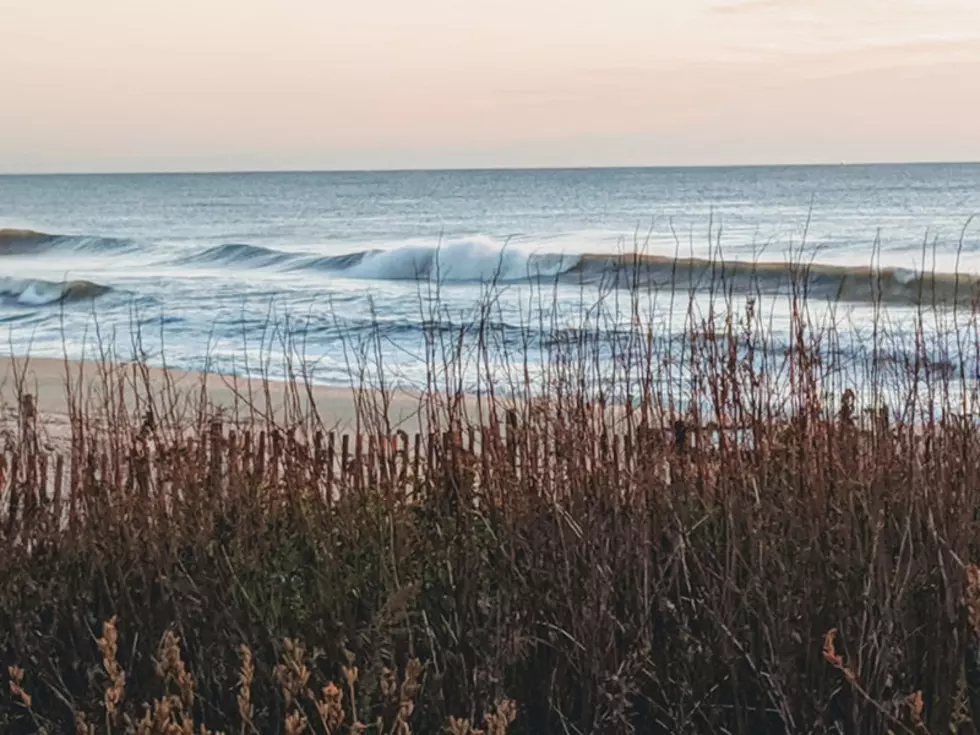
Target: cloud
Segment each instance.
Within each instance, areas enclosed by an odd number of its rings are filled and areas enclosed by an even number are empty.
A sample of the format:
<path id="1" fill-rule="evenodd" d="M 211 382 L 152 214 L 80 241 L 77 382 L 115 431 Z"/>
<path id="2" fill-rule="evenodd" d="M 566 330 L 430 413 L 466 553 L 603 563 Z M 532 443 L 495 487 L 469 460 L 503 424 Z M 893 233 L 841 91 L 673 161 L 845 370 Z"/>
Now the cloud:
<path id="1" fill-rule="evenodd" d="M 722 0 L 724 1 L 714 3 L 709 10 L 709 13 L 724 15 L 756 12 L 760 10 L 764 10 L 779 9 L 788 5 L 794 4 L 793 0 Z"/>
<path id="2" fill-rule="evenodd" d="M 818 53 L 861 52 L 889 47 L 935 45 L 930 52 L 943 57 L 942 43 L 952 47 L 962 43 L 980 40 L 980 4 L 973 0 L 800 0 L 714 0 L 702 13 L 703 24 L 731 50 L 763 56 L 794 56 Z"/>

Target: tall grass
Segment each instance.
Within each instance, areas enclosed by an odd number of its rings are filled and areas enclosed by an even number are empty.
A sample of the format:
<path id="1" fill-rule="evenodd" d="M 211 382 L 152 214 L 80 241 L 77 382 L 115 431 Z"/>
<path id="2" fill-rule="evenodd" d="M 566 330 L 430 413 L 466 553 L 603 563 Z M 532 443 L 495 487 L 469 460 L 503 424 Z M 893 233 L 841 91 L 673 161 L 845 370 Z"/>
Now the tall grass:
<path id="1" fill-rule="evenodd" d="M 114 370 L 107 355 L 89 396 L 77 371 L 66 361 L 72 434 L 62 461 L 45 450 L 26 379 L 0 467 L 0 660 L 10 666 L 0 705 L 3 732 L 356 732 L 623 733 L 967 732 L 980 715 L 980 562 L 980 432 L 974 417 L 977 341 L 974 314 L 921 307 L 904 346 L 887 341 L 888 313 L 877 308 L 872 337 L 849 352 L 834 311 L 808 302 L 802 266 L 788 295 L 788 329 L 778 332 L 757 296 L 739 297 L 719 274 L 706 298 L 645 292 L 637 283 L 595 290 L 570 327 L 555 309 L 537 309 L 515 339 L 494 321 L 494 285 L 471 319 L 447 324 L 435 286 L 419 299 L 428 324 L 423 423 L 417 454 L 411 436 L 398 436 L 385 414 L 391 394 L 378 341 L 350 346 L 351 373 L 374 391 L 356 392 L 364 451 L 344 453 L 330 442 L 330 418 L 307 411 L 313 389 L 299 359 L 287 372 L 291 401 L 275 416 L 252 383 L 241 386 L 239 411 L 218 413 L 204 393 L 153 388 L 145 362 Z M 650 305 L 675 299 L 686 326 L 684 339 L 661 339 Z M 547 358 L 537 367 L 526 359 L 532 347 Z"/>

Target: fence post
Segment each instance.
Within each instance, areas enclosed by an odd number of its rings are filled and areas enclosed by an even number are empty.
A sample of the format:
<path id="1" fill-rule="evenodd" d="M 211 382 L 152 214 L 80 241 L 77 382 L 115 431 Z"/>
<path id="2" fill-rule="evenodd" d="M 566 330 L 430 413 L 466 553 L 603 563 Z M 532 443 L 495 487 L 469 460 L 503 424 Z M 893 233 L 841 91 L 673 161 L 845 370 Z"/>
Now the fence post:
<path id="1" fill-rule="evenodd" d="M 335 459 L 335 433 L 330 431 L 327 441 L 326 470 L 326 488 L 328 504 L 332 502 L 334 489 Z"/>
<path id="2" fill-rule="evenodd" d="M 513 409 L 508 409 L 506 416 L 506 434 L 505 438 L 509 463 L 516 475 L 517 469 L 517 437 L 518 427 L 517 412 Z"/>
<path id="3" fill-rule="evenodd" d="M 53 512 L 57 522 L 58 526 L 56 530 L 60 530 L 62 511 L 62 486 L 64 474 L 64 455 L 58 454 L 56 458 L 55 472 L 53 494 Z"/>
<path id="4" fill-rule="evenodd" d="M 683 421 L 678 419 L 674 423 L 674 446 L 678 454 L 684 454 L 687 449 L 687 435 L 686 426 Z"/>
<path id="5" fill-rule="evenodd" d="M 16 453 L 11 455 L 8 474 L 9 478 L 9 492 L 8 513 L 6 535 L 11 537 L 16 526 L 17 516 L 19 508 L 20 496 L 20 488 L 18 483 L 19 465 L 19 458 Z"/>
<path id="6" fill-rule="evenodd" d="M 372 492 L 376 489 L 377 479 L 377 456 L 378 446 L 377 448 L 378 438 L 371 433 L 368 437 L 367 466 L 367 491 Z"/>
<path id="7" fill-rule="evenodd" d="M 350 435 L 345 433 L 342 437 L 341 459 L 340 480 L 341 489 L 346 483 L 353 481 L 352 474 L 352 469 L 350 465 Z"/>
<path id="8" fill-rule="evenodd" d="M 265 475 L 266 457 L 266 433 L 263 429 L 259 435 L 258 446 L 256 455 L 257 465 L 253 462 L 253 466 L 260 483 L 264 480 Z"/>
<path id="9" fill-rule="evenodd" d="M 211 493 L 222 497 L 221 479 L 222 465 L 222 450 L 223 426 L 220 419 L 216 419 L 211 422 L 210 429 L 210 455 L 209 482 Z"/>

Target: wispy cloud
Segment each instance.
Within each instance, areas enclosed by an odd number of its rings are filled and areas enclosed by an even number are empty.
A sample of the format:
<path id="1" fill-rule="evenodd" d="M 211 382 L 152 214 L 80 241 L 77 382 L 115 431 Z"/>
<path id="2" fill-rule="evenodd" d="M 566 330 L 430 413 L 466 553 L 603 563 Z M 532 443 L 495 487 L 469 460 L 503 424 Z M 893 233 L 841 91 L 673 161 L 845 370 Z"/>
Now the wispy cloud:
<path id="1" fill-rule="evenodd" d="M 788 5 L 798 4 L 791 0 L 716 0 L 709 9 L 710 13 L 727 15 L 728 14 L 737 14 L 784 8 Z"/>
<path id="2" fill-rule="evenodd" d="M 975 0 L 710 0 L 702 15 L 703 22 L 728 48 L 767 54 L 784 55 L 862 51 L 906 45 L 935 45 L 933 52 L 942 53 L 941 45 L 980 40 L 980 4 Z"/>
<path id="3" fill-rule="evenodd" d="M 586 142 L 636 132 L 636 145 L 704 161 L 763 151 L 777 138 L 800 160 L 844 147 L 848 157 L 892 131 L 895 149 L 936 150 L 941 143 L 976 158 L 974 80 L 980 76 L 980 0 L 602 0 L 501 0 L 467 3 L 444 0 L 364 0 L 354 3 L 276 3 L 272 0 L 211 0 L 207 3 L 131 3 L 115 0 L 79 5 L 77 0 L 44 0 L 4 4 L 5 24 L 23 30 L 0 43 L 0 88 L 11 114 L 0 115 L 0 161 L 90 161 L 124 154 L 210 156 L 216 148 L 298 156 L 300 151 L 346 156 L 348 151 L 491 149 L 558 136 Z M 289 136 L 283 136 L 283 119 L 289 119 Z"/>

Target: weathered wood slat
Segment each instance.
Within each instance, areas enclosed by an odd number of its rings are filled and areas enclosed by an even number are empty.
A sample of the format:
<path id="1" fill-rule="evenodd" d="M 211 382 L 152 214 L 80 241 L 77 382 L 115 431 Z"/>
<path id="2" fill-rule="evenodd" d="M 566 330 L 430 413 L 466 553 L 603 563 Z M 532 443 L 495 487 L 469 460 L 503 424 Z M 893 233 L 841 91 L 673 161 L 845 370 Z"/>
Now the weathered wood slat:
<path id="1" fill-rule="evenodd" d="M 381 491 L 390 503 L 416 502 L 431 480 L 449 483 L 457 491 L 476 489 L 470 503 L 513 486 L 555 500 L 583 490 L 580 478 L 599 471 L 611 489 L 628 497 L 647 497 L 646 485 L 663 476 L 663 461 L 650 464 L 648 455 L 662 457 L 665 450 L 681 455 L 690 450 L 697 431 L 679 420 L 670 427 L 652 428 L 645 424 L 620 432 L 604 430 L 580 441 L 563 433 L 559 425 L 521 425 L 517 412 L 507 411 L 505 427 L 465 425 L 428 435 L 350 433 L 281 431 L 275 429 L 239 431 L 213 420 L 201 441 L 180 438 L 174 447 L 165 451 L 145 437 L 137 440 L 120 462 L 106 444 L 92 445 L 84 452 L 75 444 L 71 456 L 27 448 L 26 453 L 8 455 L 0 463 L 0 473 L 6 468 L 2 514 L 8 528 L 39 511 L 74 528 L 81 514 L 139 507 L 130 503 L 161 503 L 169 514 L 193 506 L 198 497 L 171 497 L 166 489 L 178 487 L 192 494 L 207 493 L 223 506 L 236 486 L 247 486 L 249 493 L 284 492 L 312 485 L 328 505 L 351 489 L 357 492 Z M 709 432 L 693 450 L 706 452 L 719 445 Z M 460 486 L 462 471 L 474 473 Z"/>

